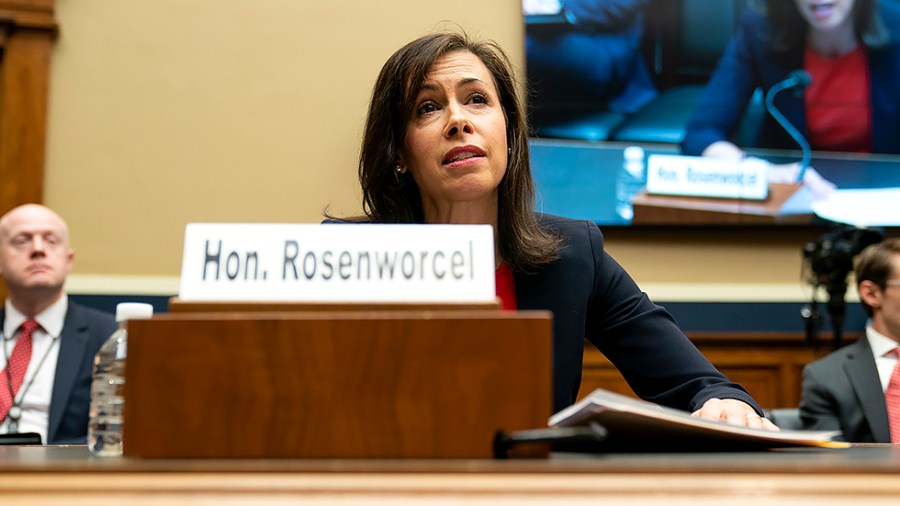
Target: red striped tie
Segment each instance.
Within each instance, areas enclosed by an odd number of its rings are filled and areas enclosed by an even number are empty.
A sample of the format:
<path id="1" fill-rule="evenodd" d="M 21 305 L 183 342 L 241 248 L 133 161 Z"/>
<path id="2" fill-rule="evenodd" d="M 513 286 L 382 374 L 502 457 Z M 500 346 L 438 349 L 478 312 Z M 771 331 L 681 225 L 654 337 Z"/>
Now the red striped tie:
<path id="1" fill-rule="evenodd" d="M 32 340 L 33 332 L 40 326 L 34 319 L 29 319 L 20 326 L 21 331 L 8 362 L 7 368 L 0 372 L 0 421 L 5 419 L 13 402 L 14 395 L 18 393 L 23 381 L 32 353 Z M 13 381 L 10 389 L 9 379 Z"/>
<path id="2" fill-rule="evenodd" d="M 890 427 L 891 443 L 900 443 L 900 347 L 892 351 L 898 355 L 898 361 L 893 371 L 887 387 L 885 391 L 885 397 Z"/>

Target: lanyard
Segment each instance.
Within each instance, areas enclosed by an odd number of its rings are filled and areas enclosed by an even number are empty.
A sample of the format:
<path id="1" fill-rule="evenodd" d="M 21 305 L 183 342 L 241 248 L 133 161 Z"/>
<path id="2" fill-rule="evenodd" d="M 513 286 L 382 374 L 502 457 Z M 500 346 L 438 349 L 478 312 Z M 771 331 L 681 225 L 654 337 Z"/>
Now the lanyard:
<path id="1" fill-rule="evenodd" d="M 26 394 L 34 382 L 50 353 L 59 339 L 53 337 L 51 343 L 47 348 L 39 362 L 37 367 L 26 385 L 20 389 L 18 398 L 17 400 L 12 387 L 12 376 L 9 367 L 9 363 L 10 357 L 7 348 L 8 339 L 3 335 L 3 349 L 6 365 L 4 369 L 6 373 L 7 385 L 13 403 L 11 405 L 7 415 L 9 422 L 7 428 L 7 433 L 17 433 L 19 421 L 22 414 L 21 404 Z"/>

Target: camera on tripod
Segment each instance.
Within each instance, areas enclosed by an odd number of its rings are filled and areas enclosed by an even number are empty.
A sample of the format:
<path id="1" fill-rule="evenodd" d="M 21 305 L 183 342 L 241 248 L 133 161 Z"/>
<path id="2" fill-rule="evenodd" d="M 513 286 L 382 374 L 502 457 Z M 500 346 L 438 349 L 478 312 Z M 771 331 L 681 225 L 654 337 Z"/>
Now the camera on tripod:
<path id="1" fill-rule="evenodd" d="M 884 233 L 875 229 L 863 229 L 851 227 L 846 227 L 825 234 L 813 241 L 808 242 L 804 248 L 804 257 L 809 266 L 810 273 L 813 277 L 809 280 L 812 285 L 826 285 L 836 279 L 846 280 L 846 275 L 853 270 L 853 258 L 869 245 L 881 242 Z"/>
<path id="2" fill-rule="evenodd" d="M 847 287 L 847 276 L 853 269 L 853 258 L 868 246 L 880 242 L 883 238 L 883 231 L 876 229 L 865 229 L 853 227 L 844 227 L 826 233 L 817 239 L 806 244 L 803 249 L 805 278 L 813 286 L 812 303 L 804 309 L 802 315 L 807 321 L 807 342 L 812 344 L 817 327 L 818 316 L 816 295 L 820 287 L 824 287 L 828 295 L 828 314 L 834 334 L 834 349 L 839 348 L 842 344 L 841 335 L 846 307 L 844 299 Z"/>

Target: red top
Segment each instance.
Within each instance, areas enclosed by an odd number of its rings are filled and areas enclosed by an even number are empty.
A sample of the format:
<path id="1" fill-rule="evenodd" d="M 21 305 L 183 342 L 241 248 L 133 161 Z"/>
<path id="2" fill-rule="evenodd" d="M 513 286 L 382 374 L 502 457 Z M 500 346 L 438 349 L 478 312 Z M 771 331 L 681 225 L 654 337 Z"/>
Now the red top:
<path id="1" fill-rule="evenodd" d="M 511 270 L 505 263 L 501 263 L 495 273 L 496 294 L 501 300 L 503 310 L 517 310 L 517 300 L 516 295 L 514 274 Z"/>
<path id="2" fill-rule="evenodd" d="M 813 149 L 867 153 L 872 151 L 872 118 L 868 61 L 864 50 L 861 46 L 852 52 L 836 58 L 826 58 L 807 47 L 805 51 L 805 68 L 812 78 L 812 82 L 805 94 L 805 102 L 810 144 Z"/>

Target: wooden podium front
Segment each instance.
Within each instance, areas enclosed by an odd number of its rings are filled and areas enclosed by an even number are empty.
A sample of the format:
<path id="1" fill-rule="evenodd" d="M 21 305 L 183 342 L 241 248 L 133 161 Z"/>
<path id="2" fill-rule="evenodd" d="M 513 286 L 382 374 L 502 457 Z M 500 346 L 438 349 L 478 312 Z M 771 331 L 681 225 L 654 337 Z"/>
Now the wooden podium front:
<path id="1" fill-rule="evenodd" d="M 552 330 L 550 312 L 503 312 L 496 310 L 384 310 L 380 311 L 174 312 L 129 322 L 129 344 L 125 384 L 124 454 L 135 458 L 489 458 L 492 454 L 492 441 L 497 430 L 509 431 L 545 427 L 552 410 Z"/>
<path id="2" fill-rule="evenodd" d="M 812 218 L 812 212 L 805 214 L 781 214 L 782 207 L 793 195 L 800 188 L 800 184 L 770 183 L 768 199 L 760 201 L 744 199 L 737 199 L 659 195 L 652 195 L 642 192 L 635 196 L 632 203 L 634 212 L 633 223 L 653 225 L 678 224 L 682 225 L 693 224 L 699 225 L 722 224 L 809 224 Z"/>

